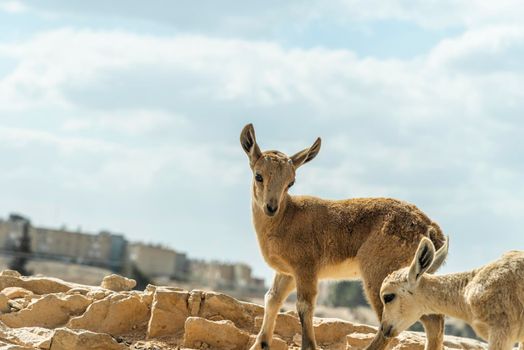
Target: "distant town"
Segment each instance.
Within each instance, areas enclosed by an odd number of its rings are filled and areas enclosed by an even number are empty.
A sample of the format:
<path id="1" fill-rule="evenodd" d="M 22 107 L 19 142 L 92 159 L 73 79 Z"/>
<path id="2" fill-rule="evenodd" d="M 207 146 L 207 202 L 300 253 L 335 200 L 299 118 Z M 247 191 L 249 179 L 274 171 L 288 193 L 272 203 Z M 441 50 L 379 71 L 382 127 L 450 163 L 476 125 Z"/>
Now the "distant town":
<path id="1" fill-rule="evenodd" d="M 18 214 L 10 214 L 7 219 L 0 219 L 0 254 L 11 261 L 20 260 L 54 261 L 69 264 L 76 264 L 97 267 L 141 280 L 150 281 L 160 280 L 164 283 L 200 285 L 219 290 L 230 290 L 245 294 L 259 294 L 265 292 L 264 279 L 253 277 L 251 267 L 243 263 L 227 263 L 192 259 L 185 253 L 160 245 L 128 241 L 123 235 L 105 231 L 91 233 L 69 230 L 65 228 L 48 228 L 33 226 L 29 218 Z"/>

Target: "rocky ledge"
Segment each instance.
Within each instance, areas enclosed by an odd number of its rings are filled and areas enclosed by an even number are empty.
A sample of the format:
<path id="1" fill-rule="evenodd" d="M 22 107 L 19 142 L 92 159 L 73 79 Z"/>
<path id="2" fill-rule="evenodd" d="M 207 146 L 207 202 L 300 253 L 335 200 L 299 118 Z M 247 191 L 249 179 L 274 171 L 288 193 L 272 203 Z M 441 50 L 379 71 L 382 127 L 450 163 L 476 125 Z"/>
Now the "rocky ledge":
<path id="1" fill-rule="evenodd" d="M 116 275 L 106 276 L 100 286 L 81 285 L 46 277 L 23 277 L 14 271 L 4 270 L 0 275 L 0 349 L 11 350 L 39 349 L 50 350 L 120 350 L 127 349 L 156 350 L 185 348 L 190 349 L 246 349 L 252 344 L 262 323 L 263 309 L 260 305 L 239 301 L 224 294 L 196 290 L 188 291 L 172 287 L 162 287 L 150 285 L 143 291 L 134 291 L 135 281 Z M 315 331 L 318 344 L 322 349 L 362 349 L 373 338 L 376 328 L 335 319 L 315 319 Z M 295 349 L 300 347 L 300 325 L 295 313 L 282 313 L 278 316 L 272 349 Z M 405 332 L 391 345 L 396 349 L 422 350 L 425 339 L 423 333 Z M 445 346 L 451 349 L 486 349 L 482 343 L 469 339 L 446 337 Z"/>

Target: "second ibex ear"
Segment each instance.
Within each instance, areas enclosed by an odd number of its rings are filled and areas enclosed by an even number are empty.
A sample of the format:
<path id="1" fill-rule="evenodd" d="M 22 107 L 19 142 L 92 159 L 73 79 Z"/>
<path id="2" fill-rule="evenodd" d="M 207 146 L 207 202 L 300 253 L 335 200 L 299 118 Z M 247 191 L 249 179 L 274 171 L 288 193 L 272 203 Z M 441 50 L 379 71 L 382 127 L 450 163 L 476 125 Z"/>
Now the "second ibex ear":
<path id="1" fill-rule="evenodd" d="M 319 138 L 318 137 L 311 147 L 305 149 L 291 156 L 291 158 L 293 165 L 297 168 L 315 158 L 318 153 L 319 153 L 321 145 L 321 139 Z"/>
<path id="2" fill-rule="evenodd" d="M 240 136 L 240 142 L 243 149 L 245 151 L 249 158 L 251 168 L 253 168 L 254 164 L 260 157 L 262 153 L 259 147 L 256 142 L 255 132 L 252 124 L 247 124 L 243 129 Z"/>
<path id="3" fill-rule="evenodd" d="M 416 285 L 423 274 L 429 269 L 433 262 L 435 253 L 435 249 L 433 244 L 428 238 L 424 237 L 421 241 L 418 247 L 417 251 L 413 260 L 410 267 L 408 278 L 408 282 L 412 285 Z"/>

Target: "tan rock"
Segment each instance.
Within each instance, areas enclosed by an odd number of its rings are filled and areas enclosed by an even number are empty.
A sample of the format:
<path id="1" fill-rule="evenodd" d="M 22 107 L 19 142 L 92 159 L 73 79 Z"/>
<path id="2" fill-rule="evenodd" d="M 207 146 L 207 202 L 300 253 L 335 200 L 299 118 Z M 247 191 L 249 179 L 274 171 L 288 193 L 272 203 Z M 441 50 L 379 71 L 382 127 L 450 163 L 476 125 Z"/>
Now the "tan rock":
<path id="1" fill-rule="evenodd" d="M 28 307 L 16 312 L 0 315 L 0 320 L 8 326 L 17 328 L 26 326 L 52 328 L 58 327 L 65 324 L 71 316 L 82 314 L 91 302 L 91 300 L 81 295 L 49 294 L 30 303 Z"/>
<path id="2" fill-rule="evenodd" d="M 6 269 L 0 272 L 0 276 L 8 276 L 17 277 L 21 277 L 21 274 L 18 272 L 19 271 Z"/>
<path id="3" fill-rule="evenodd" d="M 32 347 L 22 346 L 5 342 L 1 340 L 0 341 L 0 349 L 3 350 L 34 350 L 36 349 Z"/>
<path id="4" fill-rule="evenodd" d="M 200 348 L 204 343 L 213 349 L 217 349 L 242 350 L 246 349 L 247 345 L 250 340 L 250 335 L 247 333 L 237 328 L 232 321 L 227 320 L 219 321 L 211 321 L 198 317 L 190 317 L 186 319 L 183 346 L 191 348 Z"/>
<path id="5" fill-rule="evenodd" d="M 316 340 L 319 344 L 328 343 L 335 343 L 340 342 L 345 343 L 347 335 L 355 332 L 360 333 L 370 333 L 374 334 L 376 332 L 376 328 L 362 325 L 356 325 L 349 322 L 338 319 L 330 318 L 315 318 L 314 323 L 314 328 Z"/>
<path id="6" fill-rule="evenodd" d="M 181 292 L 188 293 L 188 291 L 178 287 L 168 286 L 164 286 L 158 287 L 154 285 L 150 284 L 148 284 L 143 292 L 142 291 L 139 295 L 143 301 L 145 303 L 148 305 L 152 305 L 154 296 L 156 290 L 159 289 L 163 291 L 176 291 Z"/>
<path id="7" fill-rule="evenodd" d="M 77 294 L 86 295 L 93 290 L 90 290 L 92 289 L 80 287 L 76 287 L 67 291 L 66 294 Z"/>
<path id="8" fill-rule="evenodd" d="M 143 292 L 129 290 L 134 281 L 115 275 L 107 276 L 100 286 L 95 287 L 65 282 L 57 279 L 42 277 L 21 277 L 16 272 L 4 271 L 0 276 L 0 310 L 11 311 L 0 316 L 0 337 L 0 350 L 11 349 L 77 350 L 100 349 L 127 349 L 126 345 L 118 343 L 111 336 L 123 335 L 130 345 L 133 340 L 135 346 L 159 349 L 184 348 L 201 349 L 246 349 L 253 343 L 262 323 L 263 309 L 260 305 L 243 302 L 221 293 L 197 291 L 188 292 L 175 287 L 158 287 L 150 285 Z M 314 318 L 314 328 L 319 347 L 328 350 L 364 349 L 374 337 L 376 328 L 335 319 L 320 319 Z M 294 349 L 301 344 L 301 327 L 296 313 L 278 313 L 272 349 L 283 350 L 289 347 Z M 423 350 L 426 336 L 422 333 L 404 332 L 393 341 L 390 350 Z M 485 348 L 485 344 L 472 340 L 445 336 L 445 348 L 455 350 L 480 350 Z M 65 325 L 69 328 L 60 328 L 53 334 L 51 328 Z"/>
<path id="9" fill-rule="evenodd" d="M 252 329 L 254 321 L 252 316 L 248 314 L 241 303 L 237 300 L 227 295 L 211 292 L 207 292 L 205 297 L 201 312 L 201 316 L 207 318 L 217 315 L 220 315 L 223 319 L 232 320 L 237 327 L 242 328 Z"/>
<path id="10" fill-rule="evenodd" d="M 84 314 L 80 316 L 72 318 L 67 325 L 68 328 L 89 330 L 95 332 L 108 333 L 114 336 L 128 333 L 139 328 L 145 327 L 148 321 L 150 314 L 149 308 L 140 298 L 137 294 L 132 294 L 128 295 L 115 293 L 110 295 L 103 299 L 94 302 L 89 306 Z"/>
<path id="11" fill-rule="evenodd" d="M 88 292 L 87 292 L 86 296 L 94 300 L 100 300 L 105 298 L 114 293 L 110 291 L 105 289 L 95 289 Z"/>
<path id="12" fill-rule="evenodd" d="M 279 335 L 284 339 L 289 341 L 292 340 L 295 335 L 301 333 L 301 327 L 299 319 L 291 314 L 285 313 L 279 313 L 276 320 L 275 327 L 275 334 Z M 263 317 L 255 317 L 255 323 L 254 332 L 258 332 L 262 326 Z"/>
<path id="13" fill-rule="evenodd" d="M 0 312 L 2 313 L 6 313 L 10 312 L 11 308 L 9 304 L 9 299 L 5 294 L 1 293 L 0 294 Z"/>
<path id="14" fill-rule="evenodd" d="M 65 328 L 60 328 L 55 331 L 55 333 L 53 337 L 50 350 L 121 350 L 130 349 L 128 347 L 115 341 L 110 335 L 92 332 L 84 330 L 73 330 Z"/>
<path id="15" fill-rule="evenodd" d="M 395 350 L 420 350 L 424 349 L 426 338 L 424 333 L 414 332 L 403 332 L 392 341 L 388 348 Z M 445 336 L 444 342 L 445 348 L 454 349 L 477 350 L 486 350 L 486 344 L 472 339 L 468 339 L 449 336 Z M 348 348 L 358 350 L 363 349 L 371 342 L 375 335 L 375 332 L 371 333 L 352 333 L 347 336 L 347 342 Z"/>
<path id="16" fill-rule="evenodd" d="M 275 336 L 274 336 L 272 340 L 271 346 L 271 350 L 288 350 L 288 344 L 283 340 Z M 256 340 L 256 335 L 251 335 L 250 339 L 246 347 L 248 349 L 253 345 Z"/>
<path id="17" fill-rule="evenodd" d="M 111 275 L 104 277 L 100 287 L 118 292 L 121 291 L 128 291 L 133 289 L 136 285 L 136 281 L 116 274 L 111 274 Z"/>
<path id="18" fill-rule="evenodd" d="M 203 302 L 205 297 L 205 293 L 203 291 L 199 290 L 194 290 L 190 292 L 190 293 L 188 301 L 188 308 L 191 316 L 199 316 L 200 314 L 200 309 L 201 305 Z"/>
<path id="19" fill-rule="evenodd" d="M 151 316 L 148 324 L 147 335 L 148 338 L 177 334 L 184 330 L 185 319 L 189 316 L 188 304 L 189 292 L 175 291 L 157 288 L 154 295 L 151 312 Z"/>
<path id="20" fill-rule="evenodd" d="M 39 295 L 52 293 L 65 292 L 72 288 L 76 287 L 77 285 L 60 280 L 60 279 L 48 277 L 20 277 L 9 274 L 0 275 L 0 291 L 8 287 L 20 287 Z M 6 269 L 2 272 L 5 273 Z"/>
<path id="21" fill-rule="evenodd" d="M 148 284 L 145 289 L 141 294 L 140 292 L 140 297 L 142 301 L 143 302 L 148 305 L 152 306 L 155 292 L 156 292 L 157 287 L 153 285 L 149 284 Z"/>
<path id="22" fill-rule="evenodd" d="M 453 336 L 445 336 L 444 341 L 444 346 L 448 348 L 455 349 L 479 350 L 482 349 L 484 350 L 487 349 L 487 344 L 483 342 L 474 339 L 457 337 Z M 521 346 L 520 350 L 524 350 L 524 348 Z"/>
<path id="23" fill-rule="evenodd" d="M 9 328 L 4 324 L 0 322 L 0 339 L 11 344 L 14 344 L 19 346 L 26 347 L 44 349 L 49 349 L 50 345 L 50 340 L 53 334 L 53 331 L 48 329 L 37 327 Z"/>
<path id="24" fill-rule="evenodd" d="M 2 290 L 1 293 L 8 297 L 9 299 L 22 298 L 26 297 L 27 296 L 31 296 L 34 294 L 33 292 L 23 288 L 19 287 L 7 287 Z"/>
<path id="25" fill-rule="evenodd" d="M 354 349 L 356 350 L 365 348 L 371 341 L 374 338 L 375 334 L 373 333 L 355 333 L 347 335 L 346 341 L 347 339 L 347 344 L 349 349 Z"/>

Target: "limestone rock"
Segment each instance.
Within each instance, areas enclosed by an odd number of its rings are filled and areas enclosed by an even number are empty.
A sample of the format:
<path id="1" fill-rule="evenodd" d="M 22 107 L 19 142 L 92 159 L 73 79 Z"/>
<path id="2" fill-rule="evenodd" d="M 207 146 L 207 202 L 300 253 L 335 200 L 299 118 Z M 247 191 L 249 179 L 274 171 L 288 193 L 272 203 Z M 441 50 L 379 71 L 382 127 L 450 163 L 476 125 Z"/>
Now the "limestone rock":
<path id="1" fill-rule="evenodd" d="M 94 302 L 89 306 L 84 314 L 80 316 L 72 318 L 67 325 L 68 328 L 89 330 L 95 332 L 108 333 L 115 336 L 131 332 L 146 325 L 150 315 L 149 307 L 135 294 L 128 295 L 124 294 L 111 294 L 105 298 Z"/>
<path id="2" fill-rule="evenodd" d="M 2 313 L 6 313 L 10 312 L 11 309 L 9 303 L 9 299 L 5 294 L 1 293 L 0 294 L 0 312 Z"/>
<path id="3" fill-rule="evenodd" d="M 0 340 L 19 346 L 24 347 L 36 348 L 48 350 L 50 346 L 50 340 L 54 331 L 48 329 L 37 327 L 27 327 L 17 328 L 13 329 L 8 327 L 4 324 L 0 322 Z"/>
<path id="4" fill-rule="evenodd" d="M 103 289 L 97 289 L 87 292 L 86 296 L 94 300 L 100 300 L 105 298 L 114 293 L 111 292 L 111 291 Z"/>
<path id="5" fill-rule="evenodd" d="M 250 340 L 249 334 L 237 328 L 232 321 L 227 320 L 217 321 L 211 321 L 198 317 L 190 317 L 186 319 L 183 346 L 191 348 L 199 348 L 204 343 L 213 349 L 244 350 Z"/>
<path id="6" fill-rule="evenodd" d="M 276 320 L 274 333 L 289 341 L 291 341 L 295 335 L 301 333 L 301 327 L 299 319 L 291 314 L 285 313 L 279 313 Z M 263 318 L 264 317 L 260 316 L 255 318 L 255 332 L 258 332 L 261 327 Z"/>
<path id="7" fill-rule="evenodd" d="M 249 309 L 243 305 L 249 303 L 243 303 L 227 295 L 213 292 L 205 292 L 205 298 L 201 308 L 200 316 L 207 318 L 210 318 L 219 314 L 224 319 L 233 321 L 236 326 L 244 329 L 253 330 L 254 326 L 254 314 L 263 315 L 263 308 L 258 309 L 251 306 L 251 303 Z"/>
<path id="8" fill-rule="evenodd" d="M 56 330 L 52 340 L 50 350 L 124 350 L 130 348 L 115 341 L 112 337 L 107 334 L 96 333 L 84 330 L 73 330 L 65 328 L 61 328 Z"/>
<path id="9" fill-rule="evenodd" d="M 249 348 L 254 342 L 261 325 L 264 311 L 261 306 L 240 301 L 224 294 L 195 290 L 191 292 L 174 287 L 159 287 L 151 285 L 143 291 L 129 290 L 135 286 L 135 281 L 116 275 L 106 276 L 100 286 L 87 286 L 45 277 L 24 277 L 13 271 L 2 271 L 0 278 L 0 350 L 38 349 L 43 350 L 119 350 L 128 349 L 128 345 L 135 349 L 153 349 L 164 350 L 178 348 L 235 350 Z M 363 350 L 375 336 L 376 328 L 335 319 L 320 319 L 314 318 L 314 328 L 319 348 L 327 350 Z M 301 343 L 301 325 L 295 312 L 278 313 L 272 346 L 274 350 L 296 349 Z M 426 336 L 422 333 L 405 332 L 391 341 L 390 350 L 423 350 Z M 473 340 L 445 336 L 446 350 L 484 350 L 486 344 Z M 118 336 L 118 342 L 111 336 Z"/>
<path id="10" fill-rule="evenodd" d="M 10 327 L 39 326 L 37 327 L 53 328 L 61 326 L 67 322 L 71 316 L 82 314 L 92 301 L 81 295 L 49 294 L 30 303 L 28 307 L 16 312 L 0 315 L 0 320 Z"/>
<path id="11" fill-rule="evenodd" d="M 200 314 L 200 308 L 202 303 L 204 299 L 204 292 L 199 290 L 194 290 L 190 292 L 190 293 L 188 301 L 188 308 L 191 316 L 199 316 Z"/>
<path id="12" fill-rule="evenodd" d="M 274 336 L 272 340 L 271 346 L 271 350 L 288 350 L 288 344 L 283 340 L 279 338 Z M 253 345 L 256 340 L 256 336 L 252 335 L 249 342 L 248 343 L 246 348 L 249 349 Z"/>
<path id="13" fill-rule="evenodd" d="M 401 334 L 392 340 L 388 348 L 394 350 L 423 350 L 425 344 L 426 338 L 423 333 L 413 332 L 402 332 Z M 482 350 L 486 350 L 486 344 L 472 339 L 467 339 L 449 336 L 445 336 L 444 343 L 445 348 L 452 349 Z M 371 333 L 353 333 L 347 336 L 347 344 L 349 348 L 358 350 L 363 349 L 371 342 L 375 335 L 375 331 Z"/>
<path id="14" fill-rule="evenodd" d="M 319 344 L 328 343 L 346 342 L 346 336 L 355 332 L 361 333 L 362 332 L 375 334 L 376 328 L 368 326 L 355 325 L 349 322 L 338 319 L 328 318 L 322 319 L 314 319 L 314 328 L 316 340 Z"/>
<path id="15" fill-rule="evenodd" d="M 0 340 L 0 349 L 3 350 L 33 350 L 36 349 L 32 347 L 22 346 L 5 342 Z"/>
<path id="16" fill-rule="evenodd" d="M 157 288 L 154 295 L 151 312 L 151 316 L 148 324 L 147 335 L 148 338 L 170 335 L 176 334 L 184 330 L 184 326 L 186 319 L 189 315 L 188 304 L 189 292 L 175 291 L 165 289 Z"/>
<path id="17" fill-rule="evenodd" d="M 76 294 L 87 295 L 90 291 L 91 293 L 91 289 L 79 287 L 75 287 L 67 291 L 66 294 Z"/>
<path id="18" fill-rule="evenodd" d="M 8 287 L 20 287 L 39 295 L 52 293 L 65 292 L 77 286 L 75 284 L 66 282 L 56 278 L 46 277 L 20 277 L 9 274 L 0 275 L 0 291 Z M 5 269 L 2 273 L 6 273 Z"/>
<path id="19" fill-rule="evenodd" d="M 100 287 L 118 292 L 121 291 L 128 291 L 132 289 L 136 286 L 136 281 L 116 274 L 111 274 L 111 275 L 104 277 Z"/>
<path id="20" fill-rule="evenodd" d="M 17 277 L 21 277 L 21 275 L 18 271 L 14 270 L 11 270 L 7 269 L 0 272 L 0 276 L 8 276 Z"/>
<path id="21" fill-rule="evenodd" d="M 353 350 L 354 349 L 359 350 L 357 349 L 362 349 L 364 348 L 371 342 L 375 335 L 374 333 L 352 333 L 354 334 L 350 334 L 346 337 L 348 348 Z"/>
<path id="22" fill-rule="evenodd" d="M 5 295 L 8 299 L 22 298 L 33 295 L 34 293 L 26 289 L 19 287 L 7 287 L 2 290 L 1 293 Z"/>

